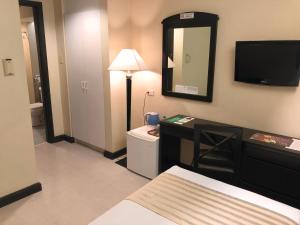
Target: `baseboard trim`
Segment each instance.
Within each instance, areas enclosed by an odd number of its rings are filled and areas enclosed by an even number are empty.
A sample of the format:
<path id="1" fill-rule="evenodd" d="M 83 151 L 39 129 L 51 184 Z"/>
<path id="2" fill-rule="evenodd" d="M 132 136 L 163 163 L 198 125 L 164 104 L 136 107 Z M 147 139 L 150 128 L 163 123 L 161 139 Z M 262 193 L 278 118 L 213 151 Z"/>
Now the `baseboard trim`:
<path id="1" fill-rule="evenodd" d="M 53 140 L 50 141 L 50 143 L 56 143 L 58 142 L 65 141 L 70 143 L 74 143 L 75 142 L 75 138 L 67 135 L 58 135 L 60 136 L 55 136 Z"/>
<path id="2" fill-rule="evenodd" d="M 104 154 L 105 157 L 110 159 L 112 160 L 117 158 L 127 153 L 127 149 L 125 148 L 122 149 L 117 151 L 113 153 L 108 151 L 105 151 Z"/>
<path id="3" fill-rule="evenodd" d="M 1 208 L 8 205 L 13 203 L 28 196 L 41 191 L 42 190 L 42 186 L 39 182 L 32 185 L 15 192 L 7 195 L 3 197 L 0 197 L 0 208 Z"/>
<path id="4" fill-rule="evenodd" d="M 75 143 L 75 138 L 67 135 L 63 135 L 65 141 L 66 141 L 70 143 Z"/>
<path id="5" fill-rule="evenodd" d="M 87 147 L 92 150 L 97 152 L 104 153 L 105 150 L 101 148 L 88 143 L 83 141 L 79 139 L 75 139 L 75 141 L 76 143 L 84 146 Z"/>

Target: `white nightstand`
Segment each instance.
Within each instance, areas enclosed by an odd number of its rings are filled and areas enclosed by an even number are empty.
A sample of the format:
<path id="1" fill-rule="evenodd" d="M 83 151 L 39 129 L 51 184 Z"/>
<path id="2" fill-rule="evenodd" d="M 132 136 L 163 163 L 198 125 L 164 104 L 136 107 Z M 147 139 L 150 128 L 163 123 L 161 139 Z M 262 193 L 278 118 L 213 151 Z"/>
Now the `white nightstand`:
<path id="1" fill-rule="evenodd" d="M 149 130 L 153 130 L 155 127 L 147 125 L 127 132 L 127 168 L 141 175 L 151 179 L 155 178 L 158 174 L 158 168 L 159 146 L 159 137 L 154 136 L 147 133 Z"/>

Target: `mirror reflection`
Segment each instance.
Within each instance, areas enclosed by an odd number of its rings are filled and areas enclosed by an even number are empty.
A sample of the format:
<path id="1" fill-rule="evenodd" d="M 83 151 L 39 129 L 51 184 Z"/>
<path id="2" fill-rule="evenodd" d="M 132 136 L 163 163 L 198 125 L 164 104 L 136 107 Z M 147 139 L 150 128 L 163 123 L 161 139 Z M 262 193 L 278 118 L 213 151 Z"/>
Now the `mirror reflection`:
<path id="1" fill-rule="evenodd" d="M 169 30 L 174 34 L 169 36 L 174 38 L 170 43 L 173 43 L 173 52 L 169 55 L 168 62 L 168 68 L 173 69 L 173 75 L 172 90 L 173 92 L 190 94 L 197 95 L 207 95 L 208 69 L 209 61 L 210 39 L 211 31 L 211 27 L 193 27 L 189 28 L 177 28 Z"/>
<path id="2" fill-rule="evenodd" d="M 214 74 L 216 46 L 218 15 L 204 12 L 188 12 L 184 13 L 178 14 L 166 18 L 162 21 L 163 27 L 163 46 L 162 69 L 162 94 L 166 96 L 210 102 L 213 100 L 213 92 Z"/>

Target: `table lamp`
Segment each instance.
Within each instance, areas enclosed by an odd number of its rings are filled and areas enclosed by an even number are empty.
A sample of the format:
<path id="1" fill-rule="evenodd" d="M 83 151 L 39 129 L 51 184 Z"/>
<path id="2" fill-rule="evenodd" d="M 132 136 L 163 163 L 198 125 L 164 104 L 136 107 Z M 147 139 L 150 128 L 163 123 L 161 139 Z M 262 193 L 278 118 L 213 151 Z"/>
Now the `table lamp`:
<path id="1" fill-rule="evenodd" d="M 126 80 L 127 102 L 127 131 L 131 130 L 130 129 L 131 119 L 131 101 L 132 77 L 132 73 L 135 71 L 142 71 L 147 69 L 147 67 L 144 61 L 137 51 L 133 49 L 122 49 L 117 56 L 113 61 L 107 70 L 112 71 L 122 71 L 126 73 Z"/>

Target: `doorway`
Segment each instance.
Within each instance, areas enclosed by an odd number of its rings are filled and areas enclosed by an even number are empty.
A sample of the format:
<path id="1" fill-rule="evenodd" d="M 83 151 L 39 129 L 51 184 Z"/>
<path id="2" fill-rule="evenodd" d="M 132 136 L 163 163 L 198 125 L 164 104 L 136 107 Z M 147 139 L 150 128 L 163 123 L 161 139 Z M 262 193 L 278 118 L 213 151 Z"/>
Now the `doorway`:
<path id="1" fill-rule="evenodd" d="M 37 2 L 24 0 L 20 0 L 19 3 L 20 6 L 21 30 L 26 68 L 27 79 L 30 102 L 29 108 L 31 113 L 34 141 L 35 145 L 45 142 L 51 143 L 56 142 L 54 135 L 53 120 L 52 113 L 51 100 L 48 69 L 46 48 L 44 26 L 42 6 L 42 2 Z"/>

